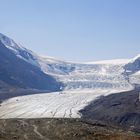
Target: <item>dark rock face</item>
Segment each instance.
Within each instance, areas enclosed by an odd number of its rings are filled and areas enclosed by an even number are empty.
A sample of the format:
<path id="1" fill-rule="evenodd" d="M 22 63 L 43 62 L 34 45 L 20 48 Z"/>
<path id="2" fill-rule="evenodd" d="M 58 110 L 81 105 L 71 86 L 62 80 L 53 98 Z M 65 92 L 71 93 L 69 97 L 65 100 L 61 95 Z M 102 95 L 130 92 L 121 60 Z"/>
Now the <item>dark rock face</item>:
<path id="1" fill-rule="evenodd" d="M 0 80 L 9 85 L 12 86 L 19 88 L 34 89 L 44 90 L 49 91 L 56 91 L 60 90 L 60 86 L 62 86 L 62 84 L 58 82 L 51 76 L 44 73 L 37 67 L 23 60 L 15 55 L 10 49 L 6 48 L 2 42 L 0 40 Z"/>
<path id="2" fill-rule="evenodd" d="M 140 107 L 139 94 L 138 90 L 132 90 L 134 91 L 130 91 L 117 94 L 113 94 L 105 97 L 100 97 L 102 98 L 95 100 L 97 101 L 92 102 L 86 107 L 82 110 L 80 112 L 82 113 L 82 117 L 83 119 L 87 119 L 91 121 L 96 120 L 104 123 L 107 124 L 118 126 L 120 126 L 123 128 L 127 128 L 128 130 L 132 130 L 140 133 Z"/>

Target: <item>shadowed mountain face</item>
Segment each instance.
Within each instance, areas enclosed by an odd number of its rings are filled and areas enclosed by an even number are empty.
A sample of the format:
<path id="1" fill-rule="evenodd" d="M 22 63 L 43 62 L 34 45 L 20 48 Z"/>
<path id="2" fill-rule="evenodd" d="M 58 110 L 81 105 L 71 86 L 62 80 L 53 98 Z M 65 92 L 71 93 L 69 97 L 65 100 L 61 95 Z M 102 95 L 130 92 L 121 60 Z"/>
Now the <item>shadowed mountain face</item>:
<path id="1" fill-rule="evenodd" d="M 96 120 L 97 122 L 101 122 L 107 124 L 120 126 L 123 128 L 127 128 L 127 130 L 132 130 L 140 133 L 140 107 L 139 94 L 139 90 L 132 90 L 134 91 L 130 91 L 121 93 L 114 94 L 107 96 L 104 97 L 104 96 L 92 102 L 86 107 L 82 110 L 80 111 L 82 114 L 82 118 L 90 120 L 91 122 Z"/>
<path id="2" fill-rule="evenodd" d="M 53 77 L 46 74 L 41 71 L 40 68 L 27 62 L 16 55 L 15 54 L 13 51 L 8 48 L 0 41 L 0 81 L 1 81 L 6 84 L 13 87 L 19 88 L 32 89 L 36 89 L 50 91 L 59 91 L 60 89 L 61 83 L 57 82 Z M 19 51 L 22 56 L 25 56 L 25 55 L 25 52 Z M 29 53 L 27 56 L 25 57 L 29 56 Z M 30 55 L 31 56 L 31 53 Z"/>

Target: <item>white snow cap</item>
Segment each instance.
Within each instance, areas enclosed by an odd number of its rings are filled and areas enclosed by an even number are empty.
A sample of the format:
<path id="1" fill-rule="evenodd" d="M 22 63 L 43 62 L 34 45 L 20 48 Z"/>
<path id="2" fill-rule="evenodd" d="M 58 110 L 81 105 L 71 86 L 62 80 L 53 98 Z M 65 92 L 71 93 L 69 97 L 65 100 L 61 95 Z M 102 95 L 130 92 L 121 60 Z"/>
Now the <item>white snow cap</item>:
<path id="1" fill-rule="evenodd" d="M 137 56 L 133 58 L 133 61 L 139 59 L 140 59 L 140 54 L 137 55 Z"/>
<path id="2" fill-rule="evenodd" d="M 37 56 L 37 55 L 30 50 L 29 50 L 25 48 L 19 44 L 18 44 L 12 39 L 0 33 L 0 40 L 3 44 L 4 46 L 10 50 L 18 57 L 29 63 L 33 65 L 38 66 L 38 64 L 35 60 L 35 58 L 33 59 L 33 57 L 38 57 Z M 30 56 L 34 56 L 32 57 Z"/>
<path id="3" fill-rule="evenodd" d="M 8 46 L 10 50 L 10 46 L 12 49 L 19 49 L 21 47 L 19 46 L 14 42 L 15 41 L 10 38 L 0 33 L 0 41 L 7 47 Z"/>

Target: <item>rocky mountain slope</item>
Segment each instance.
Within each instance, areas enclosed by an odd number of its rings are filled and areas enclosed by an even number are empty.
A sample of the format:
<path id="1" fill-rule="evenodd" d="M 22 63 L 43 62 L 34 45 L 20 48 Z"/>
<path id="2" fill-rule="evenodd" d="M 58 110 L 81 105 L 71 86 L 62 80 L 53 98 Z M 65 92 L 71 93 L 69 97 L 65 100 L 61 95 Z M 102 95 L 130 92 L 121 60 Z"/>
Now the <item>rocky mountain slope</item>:
<path id="1" fill-rule="evenodd" d="M 90 102 L 90 104 L 80 111 L 82 115 L 82 118 L 84 119 L 91 120 L 88 122 L 96 121 L 107 125 L 114 126 L 118 126 L 128 131 L 128 130 L 140 133 L 140 105 L 139 94 L 140 90 L 139 89 L 135 89 L 135 90 L 113 94 L 107 96 L 103 96 L 98 99 L 94 100 L 95 101 Z"/>
<path id="2" fill-rule="evenodd" d="M 106 126 L 97 124 L 89 124 L 79 119 L 27 119 L 11 119 L 9 120 L 0 120 L 0 140 L 139 140 L 140 138 L 139 136 L 131 132 L 124 131 L 120 129 L 118 130 L 114 128 L 110 128 Z"/>

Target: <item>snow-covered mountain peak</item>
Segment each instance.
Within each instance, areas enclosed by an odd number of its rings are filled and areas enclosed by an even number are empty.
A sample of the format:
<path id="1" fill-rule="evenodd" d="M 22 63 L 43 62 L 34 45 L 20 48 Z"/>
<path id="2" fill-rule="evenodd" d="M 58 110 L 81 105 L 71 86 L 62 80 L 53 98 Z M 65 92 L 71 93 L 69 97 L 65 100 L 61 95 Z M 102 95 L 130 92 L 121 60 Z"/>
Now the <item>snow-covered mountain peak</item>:
<path id="1" fill-rule="evenodd" d="M 16 44 L 15 42 L 13 42 L 15 41 L 10 38 L 0 33 L 0 41 L 8 48 L 16 52 L 17 52 L 18 49 L 21 49 L 21 47 Z"/>
<path id="2" fill-rule="evenodd" d="M 137 60 L 140 60 L 140 54 L 139 54 L 132 59 L 133 62 Z"/>
<path id="3" fill-rule="evenodd" d="M 19 58 L 20 58 L 25 61 L 32 64 L 33 65 L 39 66 L 37 65 L 39 64 L 35 61 L 37 56 L 37 55 L 31 51 L 25 48 L 19 44 L 18 44 L 12 39 L 6 36 L 1 33 L 0 34 L 0 42 L 8 49 L 13 53 Z"/>
<path id="4" fill-rule="evenodd" d="M 132 74 L 140 70 L 140 54 L 138 55 L 129 61 L 130 62 L 126 64 L 125 67 L 126 71 L 127 71 L 131 74 Z"/>

